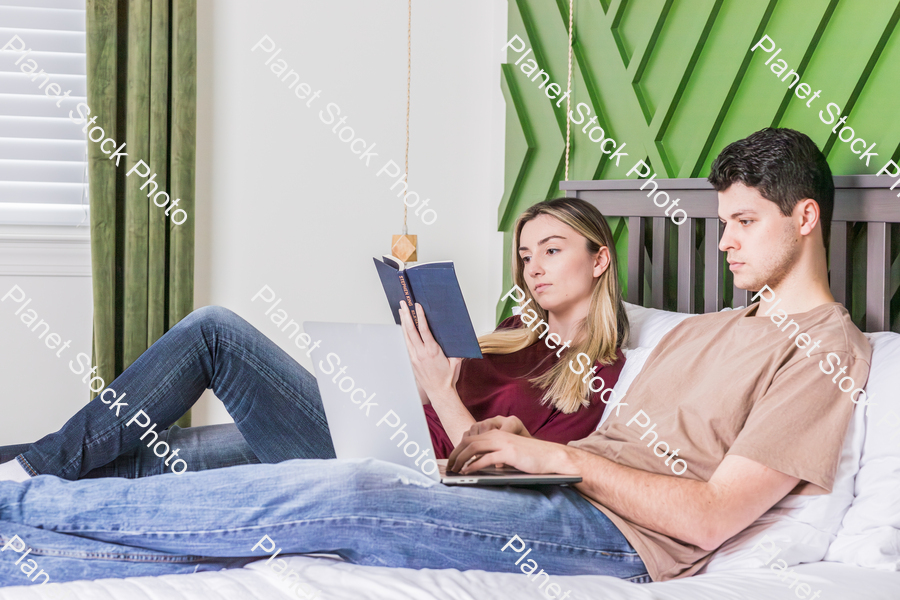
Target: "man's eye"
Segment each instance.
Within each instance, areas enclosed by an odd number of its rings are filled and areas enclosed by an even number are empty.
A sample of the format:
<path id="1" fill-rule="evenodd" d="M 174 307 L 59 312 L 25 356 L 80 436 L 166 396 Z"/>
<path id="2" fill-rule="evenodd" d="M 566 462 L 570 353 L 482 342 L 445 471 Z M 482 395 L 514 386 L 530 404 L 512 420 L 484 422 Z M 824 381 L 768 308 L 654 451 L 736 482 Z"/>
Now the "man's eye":
<path id="1" fill-rule="evenodd" d="M 748 224 L 753 222 L 750 220 L 741 220 L 740 222 L 741 224 L 746 226 Z"/>

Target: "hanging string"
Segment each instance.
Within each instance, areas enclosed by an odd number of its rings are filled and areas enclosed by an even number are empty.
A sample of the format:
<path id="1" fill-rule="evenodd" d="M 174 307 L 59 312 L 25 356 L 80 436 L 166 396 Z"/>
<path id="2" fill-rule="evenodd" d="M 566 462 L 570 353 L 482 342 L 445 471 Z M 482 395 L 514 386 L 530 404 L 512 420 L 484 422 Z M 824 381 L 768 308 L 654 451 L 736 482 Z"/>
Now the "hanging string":
<path id="1" fill-rule="evenodd" d="M 570 0 L 569 7 L 569 35 L 568 58 L 568 77 L 567 90 L 571 93 L 567 96 L 566 123 L 566 141 L 565 164 L 565 180 L 568 181 L 569 160 L 570 146 L 570 120 L 568 116 L 571 112 L 572 68 L 573 70 L 573 26 L 574 0 Z"/>
<path id="2" fill-rule="evenodd" d="M 406 117 L 406 139 L 405 162 L 405 171 L 407 186 L 409 183 L 408 170 L 409 140 L 409 126 L 410 104 L 410 86 L 411 64 L 411 4 L 412 0 L 408 0 L 408 42 L 407 51 L 408 55 L 407 76 L 407 94 Z M 407 236 L 407 212 L 408 208 L 404 198 L 403 225 L 402 234 Z"/>

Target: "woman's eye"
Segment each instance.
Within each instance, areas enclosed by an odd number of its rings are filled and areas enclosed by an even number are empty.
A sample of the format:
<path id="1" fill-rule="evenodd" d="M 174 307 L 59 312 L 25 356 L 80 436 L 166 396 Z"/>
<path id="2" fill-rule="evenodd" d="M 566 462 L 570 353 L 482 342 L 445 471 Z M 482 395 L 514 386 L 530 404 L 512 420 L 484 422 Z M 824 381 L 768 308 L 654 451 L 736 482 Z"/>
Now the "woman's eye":
<path id="1" fill-rule="evenodd" d="M 524 263 L 528 263 L 530 258 L 530 256 L 525 256 L 521 257 L 521 259 L 523 262 Z"/>
<path id="2" fill-rule="evenodd" d="M 546 251 L 549 253 L 554 253 L 559 252 L 559 249 L 553 248 L 551 248 Z"/>

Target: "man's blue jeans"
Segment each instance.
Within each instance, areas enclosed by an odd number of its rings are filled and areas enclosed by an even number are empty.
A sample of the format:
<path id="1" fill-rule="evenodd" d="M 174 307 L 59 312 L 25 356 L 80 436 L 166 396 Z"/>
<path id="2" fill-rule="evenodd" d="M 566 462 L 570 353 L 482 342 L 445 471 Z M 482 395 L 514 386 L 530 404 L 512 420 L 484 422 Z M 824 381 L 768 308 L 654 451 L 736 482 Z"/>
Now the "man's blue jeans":
<path id="1" fill-rule="evenodd" d="M 0 482 L 0 544 L 6 545 L 16 535 L 32 551 L 18 566 L 17 544 L 0 553 L 0 585 L 29 585 L 21 567 L 32 560 L 55 581 L 180 573 L 240 566 L 265 554 L 251 549 L 265 535 L 276 541 L 283 553 L 335 552 L 356 563 L 369 565 L 472 569 L 518 572 L 516 553 L 500 550 L 516 534 L 533 550 L 528 556 L 550 575 L 606 574 L 638 581 L 649 581 L 641 559 L 613 524 L 573 489 L 555 486 L 534 488 L 474 488 L 442 486 L 415 470 L 375 460 L 323 460 L 334 456 L 315 378 L 255 328 L 227 309 L 208 307 L 193 312 L 171 329 L 109 386 L 129 405 L 119 413 L 96 398 L 56 432 L 31 445 L 19 457 L 28 470 L 43 474 L 23 483 Z M 235 418 L 236 429 L 209 430 L 226 448 L 201 443 L 203 436 L 192 438 L 180 455 L 188 463 L 188 473 L 170 474 L 162 458 L 140 451 L 142 429 L 124 424 L 141 409 L 162 429 L 179 418 L 210 386 Z M 161 477 L 96 479 L 105 473 L 138 477 L 155 469 Z M 178 429 L 167 438 L 177 445 Z M 217 468 L 256 461 L 266 463 Z"/>

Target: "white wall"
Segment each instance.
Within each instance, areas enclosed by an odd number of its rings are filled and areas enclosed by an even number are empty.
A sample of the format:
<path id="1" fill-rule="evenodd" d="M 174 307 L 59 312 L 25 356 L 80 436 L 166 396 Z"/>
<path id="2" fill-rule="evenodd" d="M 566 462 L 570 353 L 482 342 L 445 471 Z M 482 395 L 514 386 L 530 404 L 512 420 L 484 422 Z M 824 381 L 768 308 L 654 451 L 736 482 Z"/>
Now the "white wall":
<path id="1" fill-rule="evenodd" d="M 0 379 L 3 383 L 0 393 L 0 445 L 32 442 L 58 429 L 73 414 L 88 402 L 87 384 L 69 368 L 69 360 L 78 371 L 77 353 L 91 354 L 92 303 L 89 237 L 87 227 L 20 226 L 0 225 L 0 298 L 6 297 L 0 304 Z M 52 332 L 59 336 L 58 348 L 50 349 L 46 341 Z M 30 310 L 34 310 L 38 318 L 28 325 L 21 320 L 24 315 L 31 322 Z M 39 323 L 42 319 L 50 329 Z M 52 337 L 50 345 L 58 341 Z"/>
<path id="2" fill-rule="evenodd" d="M 283 299 L 279 305 L 292 319 L 376 323 L 393 322 L 370 257 L 390 253 L 391 235 L 401 233 L 403 202 L 389 189 L 394 181 L 375 173 L 390 159 L 403 166 L 405 135 L 407 41 L 407 3 L 402 0 L 256 0 L 198 0 L 198 127 L 195 306 L 214 304 L 231 308 L 270 337 L 309 370 L 313 363 L 264 315 L 267 305 L 250 298 L 267 284 Z M 500 87 L 500 64 L 506 32 L 507 0 L 467 0 L 445 3 L 413 1 L 412 70 L 410 128 L 410 189 L 429 199 L 438 219 L 428 226 L 410 210 L 409 233 L 419 235 L 419 261 L 453 260 L 477 332 L 491 331 L 501 283 L 502 235 L 496 231 L 497 207 L 502 194 L 505 106 Z M 379 154 L 367 168 L 319 117 L 329 103 L 337 104 L 348 125 Z M 269 68 L 281 59 L 320 95 L 309 109 Z M 228 421 L 223 408 L 208 391 L 193 413 L 196 425 Z M 270 54 L 251 48 L 265 36 L 273 39 L 280 53 L 266 66 Z"/>

